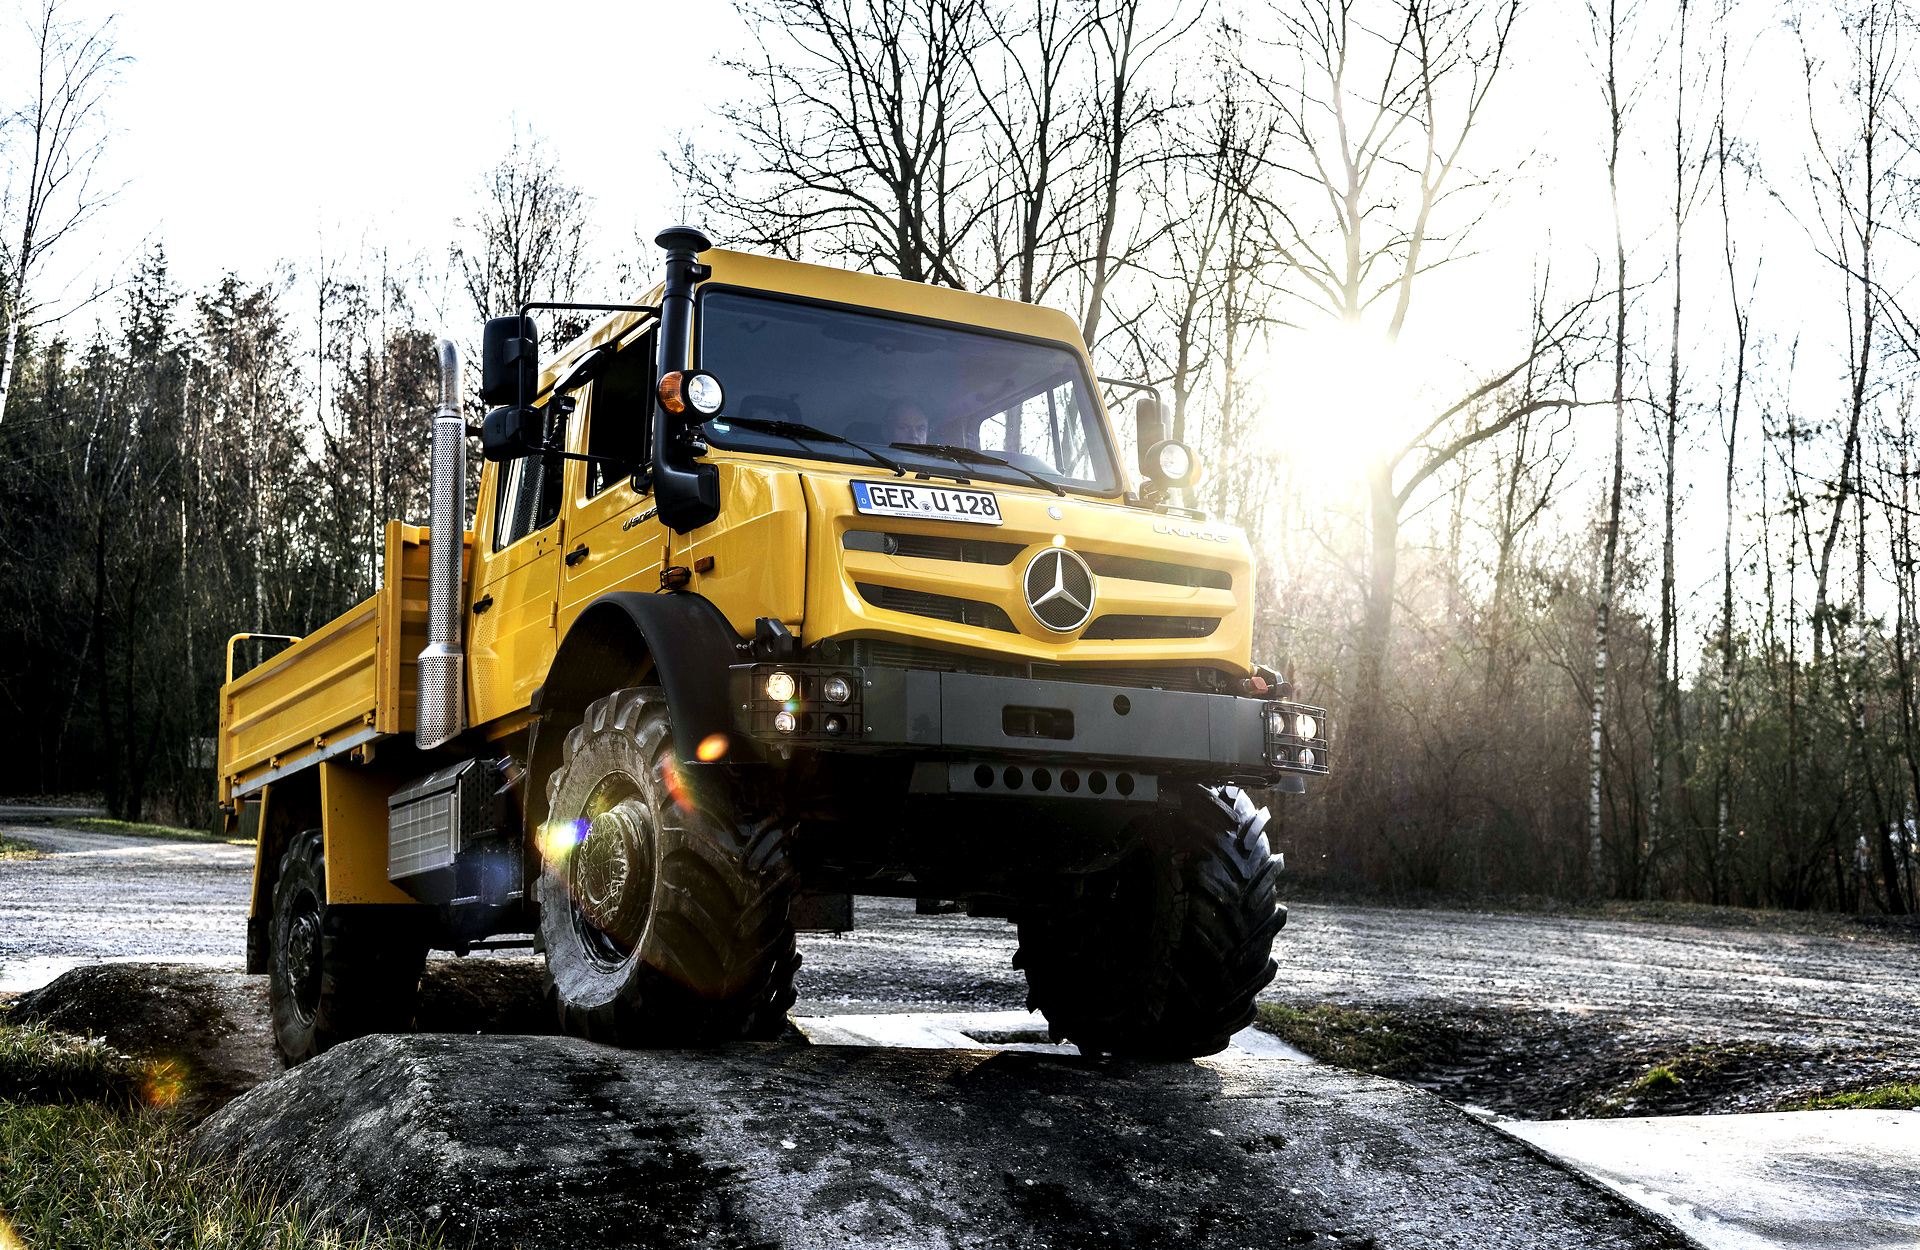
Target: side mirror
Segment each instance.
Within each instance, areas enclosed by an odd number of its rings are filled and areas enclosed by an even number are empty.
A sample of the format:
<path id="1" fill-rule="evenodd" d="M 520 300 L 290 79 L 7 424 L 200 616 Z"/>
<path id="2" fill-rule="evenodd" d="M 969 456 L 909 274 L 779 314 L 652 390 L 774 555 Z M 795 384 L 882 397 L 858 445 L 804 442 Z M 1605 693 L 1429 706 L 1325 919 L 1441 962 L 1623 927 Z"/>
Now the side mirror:
<path id="1" fill-rule="evenodd" d="M 529 315 L 489 318 L 483 331 L 481 399 L 483 403 L 491 405 L 524 403 L 533 399 L 538 385 L 539 355 L 537 323 Z M 492 415 L 487 418 L 488 427 L 492 424 Z"/>
<path id="2" fill-rule="evenodd" d="M 1139 466 L 1143 476 L 1156 480 L 1159 476 L 1150 460 L 1150 450 L 1167 439 L 1164 410 L 1160 402 L 1152 398 L 1140 398 L 1135 405 L 1135 412 Z"/>
<path id="3" fill-rule="evenodd" d="M 529 406 L 510 405 L 496 408 L 488 413 L 483 422 L 481 439 L 484 459 L 493 462 L 511 461 L 531 455 L 542 449 L 545 420 L 544 411 Z"/>

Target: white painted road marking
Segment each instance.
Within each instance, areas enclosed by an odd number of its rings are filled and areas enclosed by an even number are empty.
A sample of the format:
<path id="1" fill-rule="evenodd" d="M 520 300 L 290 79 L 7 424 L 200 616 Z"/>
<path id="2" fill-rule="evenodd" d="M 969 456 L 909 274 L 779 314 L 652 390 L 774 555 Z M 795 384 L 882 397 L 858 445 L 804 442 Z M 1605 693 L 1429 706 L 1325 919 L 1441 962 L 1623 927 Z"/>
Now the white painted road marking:
<path id="1" fill-rule="evenodd" d="M 1568 1162 L 1643 1207 L 1669 1219 L 1712 1250 L 1908 1250 L 1920 1243 L 1920 1112 L 1839 1110 L 1734 1115 L 1550 1121 L 1497 1121 L 1498 1127 Z"/>

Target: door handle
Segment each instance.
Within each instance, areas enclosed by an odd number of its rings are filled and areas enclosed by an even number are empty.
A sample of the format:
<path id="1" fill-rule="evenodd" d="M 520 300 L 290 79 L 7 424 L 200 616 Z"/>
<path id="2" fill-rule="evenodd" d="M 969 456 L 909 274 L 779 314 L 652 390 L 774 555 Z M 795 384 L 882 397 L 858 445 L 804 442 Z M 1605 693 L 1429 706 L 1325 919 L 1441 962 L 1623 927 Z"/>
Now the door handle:
<path id="1" fill-rule="evenodd" d="M 473 604 L 471 610 L 475 615 L 479 615 L 487 611 L 493 604 L 493 597 L 489 594 Z"/>
<path id="2" fill-rule="evenodd" d="M 565 556 L 565 564 L 570 567 L 576 565 L 587 558 L 590 549 L 583 543 Z"/>

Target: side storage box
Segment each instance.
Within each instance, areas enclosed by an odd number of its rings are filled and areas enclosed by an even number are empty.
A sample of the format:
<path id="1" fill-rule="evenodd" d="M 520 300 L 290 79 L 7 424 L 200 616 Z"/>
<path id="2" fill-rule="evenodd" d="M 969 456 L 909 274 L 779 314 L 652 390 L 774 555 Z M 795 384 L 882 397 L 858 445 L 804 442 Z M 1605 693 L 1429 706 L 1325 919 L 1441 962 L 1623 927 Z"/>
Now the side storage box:
<path id="1" fill-rule="evenodd" d="M 517 818 L 500 770 L 488 761 L 468 760 L 437 770 L 396 791 L 389 800 L 388 879 L 415 898 L 450 909 L 497 908 L 519 902 L 523 893 Z"/>

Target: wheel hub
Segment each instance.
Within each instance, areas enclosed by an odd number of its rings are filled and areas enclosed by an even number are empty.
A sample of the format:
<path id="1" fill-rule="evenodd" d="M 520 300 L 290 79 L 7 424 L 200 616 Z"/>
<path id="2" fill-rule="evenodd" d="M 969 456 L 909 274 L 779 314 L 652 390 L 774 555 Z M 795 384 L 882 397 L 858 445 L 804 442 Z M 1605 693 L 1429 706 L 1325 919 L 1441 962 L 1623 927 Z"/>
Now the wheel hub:
<path id="1" fill-rule="evenodd" d="M 286 935 L 285 954 L 287 972 L 294 1003 L 303 1019 L 312 1021 L 319 1002 L 322 964 L 321 949 L 321 925 L 317 907 L 310 898 L 301 898 L 302 905 L 291 916 Z"/>
<path id="2" fill-rule="evenodd" d="M 588 831 L 572 855 L 573 894 L 586 919 L 625 948 L 633 946 L 644 928 L 651 889 L 651 860 L 650 815 L 643 800 L 633 796 L 590 818 Z"/>

